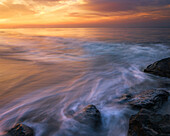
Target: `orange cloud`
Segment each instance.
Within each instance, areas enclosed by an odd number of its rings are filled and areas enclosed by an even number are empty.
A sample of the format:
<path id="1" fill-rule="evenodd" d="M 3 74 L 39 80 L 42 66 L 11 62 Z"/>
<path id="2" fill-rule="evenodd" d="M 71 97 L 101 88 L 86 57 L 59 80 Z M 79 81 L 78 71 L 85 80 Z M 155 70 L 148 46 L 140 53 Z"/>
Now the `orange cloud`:
<path id="1" fill-rule="evenodd" d="M 145 0 L 92 0 L 39 0 L 1 0 L 0 5 L 0 27 L 31 27 L 35 26 L 36 27 L 41 26 L 48 27 L 46 26 L 53 27 L 90 27 L 99 26 L 103 27 L 108 26 L 129 26 L 137 23 L 144 26 L 148 23 L 144 22 L 153 22 L 157 21 L 160 26 L 169 26 L 170 18 L 169 12 L 170 10 L 170 2 L 167 0 L 161 1 L 163 0 L 149 0 L 151 1 Z"/>

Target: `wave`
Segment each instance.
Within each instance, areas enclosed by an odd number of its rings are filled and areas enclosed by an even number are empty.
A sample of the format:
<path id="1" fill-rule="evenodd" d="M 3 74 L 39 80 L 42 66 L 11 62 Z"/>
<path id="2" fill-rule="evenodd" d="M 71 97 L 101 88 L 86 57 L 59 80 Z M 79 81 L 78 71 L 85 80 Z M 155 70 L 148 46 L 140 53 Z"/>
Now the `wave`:
<path id="1" fill-rule="evenodd" d="M 3 62 L 4 68 L 1 74 L 2 78 L 0 81 L 6 84 L 4 88 L 4 92 L 0 94 L 0 97 L 4 99 L 10 99 L 15 94 L 16 98 L 0 107 L 0 134 L 3 134 L 4 130 L 11 128 L 15 123 L 22 122 L 30 126 L 35 130 L 37 136 L 50 135 L 48 136 L 63 135 L 80 135 L 85 136 L 89 135 L 126 136 L 128 127 L 128 120 L 131 114 L 135 112 L 126 105 L 122 105 L 118 104 L 119 98 L 125 94 L 133 94 L 148 89 L 158 87 L 169 82 L 170 81 L 163 78 L 157 78 L 142 72 L 143 69 L 149 64 L 155 61 L 169 56 L 170 52 L 168 45 L 157 43 L 143 44 L 118 43 L 105 41 L 89 40 L 78 38 L 68 38 L 49 36 L 28 36 L 16 37 L 8 37 L 0 42 L 0 58 Z M 101 112 L 102 116 L 103 130 L 99 133 L 92 130 L 87 126 L 80 123 L 69 117 L 72 112 L 76 112 L 88 104 L 94 104 Z M 12 75 L 10 70 L 8 66 L 12 67 Z M 11 42 L 4 42 L 9 40 Z M 27 92 L 26 90 L 31 90 Z"/>

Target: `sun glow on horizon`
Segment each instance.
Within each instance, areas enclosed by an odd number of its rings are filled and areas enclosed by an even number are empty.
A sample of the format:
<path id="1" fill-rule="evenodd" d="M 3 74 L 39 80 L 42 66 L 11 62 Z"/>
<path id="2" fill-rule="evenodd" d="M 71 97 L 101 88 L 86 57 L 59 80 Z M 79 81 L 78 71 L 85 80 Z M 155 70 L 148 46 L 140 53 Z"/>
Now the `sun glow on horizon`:
<path id="1" fill-rule="evenodd" d="M 168 20 L 169 22 L 169 15 L 168 13 L 170 5 L 170 2 L 162 2 L 159 0 L 156 2 L 153 1 L 147 2 L 148 5 L 146 6 L 146 1 L 140 2 L 134 0 L 133 2 L 125 0 L 96 0 L 92 1 L 88 0 L 28 0 L 30 1 L 24 0 L 1 0 L 0 5 L 0 27 L 18 26 L 31 25 L 55 25 L 60 27 L 69 26 L 95 26 L 121 25 L 136 24 L 136 23 L 140 24 L 144 24 L 147 22 L 153 23 L 153 21 L 165 22 Z"/>

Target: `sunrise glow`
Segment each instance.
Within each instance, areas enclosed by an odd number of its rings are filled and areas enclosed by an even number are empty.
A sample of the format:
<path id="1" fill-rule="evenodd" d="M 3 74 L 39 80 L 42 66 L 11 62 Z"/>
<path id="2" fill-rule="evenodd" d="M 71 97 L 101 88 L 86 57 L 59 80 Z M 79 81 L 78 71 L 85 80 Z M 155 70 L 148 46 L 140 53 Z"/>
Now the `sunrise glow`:
<path id="1" fill-rule="evenodd" d="M 93 27 L 118 26 L 122 27 L 131 26 L 142 26 L 144 27 L 154 23 L 157 26 L 167 27 L 169 23 L 169 14 L 168 14 L 170 7 L 170 2 L 167 0 L 162 1 L 160 0 L 154 1 L 156 0 L 144 1 L 132 0 L 131 1 L 125 0 L 28 0 L 0 0 L 0 28 L 7 27 L 51 27 Z"/>

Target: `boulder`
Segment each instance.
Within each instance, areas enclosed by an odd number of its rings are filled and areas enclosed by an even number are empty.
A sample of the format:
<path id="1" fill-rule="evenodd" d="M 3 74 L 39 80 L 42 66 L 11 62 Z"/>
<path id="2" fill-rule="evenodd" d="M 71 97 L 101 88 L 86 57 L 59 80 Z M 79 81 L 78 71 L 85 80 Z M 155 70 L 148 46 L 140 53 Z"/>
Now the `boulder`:
<path id="1" fill-rule="evenodd" d="M 137 95 L 133 96 L 127 103 L 133 107 L 134 108 L 139 109 L 143 108 L 156 110 L 156 109 L 160 108 L 165 101 L 167 101 L 169 94 L 167 91 L 163 90 L 145 90 L 147 91 L 143 91 Z"/>
<path id="2" fill-rule="evenodd" d="M 168 58 L 166 58 L 158 61 L 154 63 L 149 65 L 145 70 L 144 68 L 144 72 L 150 73 L 156 75 L 158 75 L 164 77 L 169 77 L 170 79 L 170 57 Z"/>
<path id="3" fill-rule="evenodd" d="M 23 124 L 18 124 L 15 126 L 7 132 L 7 136 L 34 136 L 34 132 L 33 129 Z"/>
<path id="4" fill-rule="evenodd" d="M 99 127 L 101 124 L 101 115 L 98 109 L 93 105 L 89 105 L 87 106 L 82 110 L 79 112 L 75 114 L 74 119 L 83 124 L 85 124 L 93 128 L 99 128 Z"/>
<path id="5" fill-rule="evenodd" d="M 132 115 L 130 119 L 129 124 L 128 136 L 170 136 L 170 115 L 163 115 L 154 113 L 151 111 L 145 109 L 141 109 L 136 115 Z"/>

